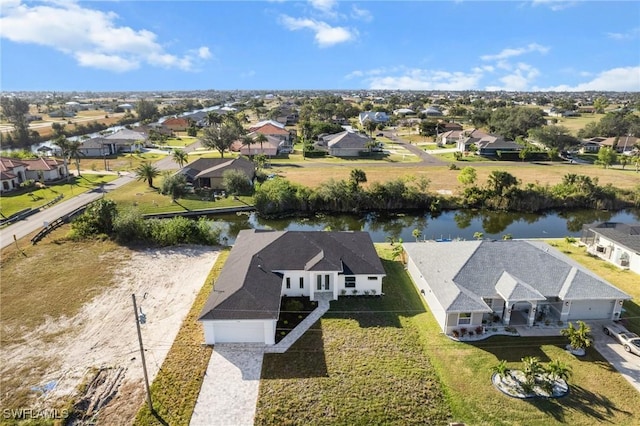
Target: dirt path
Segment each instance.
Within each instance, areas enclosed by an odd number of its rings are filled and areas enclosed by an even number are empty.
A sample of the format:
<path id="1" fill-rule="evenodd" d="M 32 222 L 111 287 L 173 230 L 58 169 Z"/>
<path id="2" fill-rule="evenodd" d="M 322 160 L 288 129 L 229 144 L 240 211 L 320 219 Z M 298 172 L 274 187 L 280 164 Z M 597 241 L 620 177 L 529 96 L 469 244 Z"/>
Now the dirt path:
<path id="1" fill-rule="evenodd" d="M 84 396 L 78 396 L 81 407 L 89 413 L 85 421 L 97 414 L 105 424 L 130 424 L 138 409 L 144 401 L 143 375 L 131 296 L 135 293 L 139 307 L 147 319 L 141 329 L 150 382 L 154 378 L 171 346 L 184 318 L 217 258 L 218 251 L 211 247 L 181 246 L 162 249 L 152 249 L 135 252 L 129 262 L 117 273 L 116 282 L 120 283 L 106 290 L 91 301 L 75 317 L 52 321 L 24 338 L 29 344 L 7 346 L 0 349 L 0 374 L 7 374 L 24 369 L 25 365 L 33 365 L 40 377 L 39 389 L 31 389 L 32 393 L 39 395 L 36 404 L 40 409 L 51 409 L 57 400 L 67 398 L 75 393 L 81 383 L 88 384 Z M 44 335 L 56 333 L 56 338 L 43 340 Z M 43 369 L 41 359 L 49 360 Z"/>

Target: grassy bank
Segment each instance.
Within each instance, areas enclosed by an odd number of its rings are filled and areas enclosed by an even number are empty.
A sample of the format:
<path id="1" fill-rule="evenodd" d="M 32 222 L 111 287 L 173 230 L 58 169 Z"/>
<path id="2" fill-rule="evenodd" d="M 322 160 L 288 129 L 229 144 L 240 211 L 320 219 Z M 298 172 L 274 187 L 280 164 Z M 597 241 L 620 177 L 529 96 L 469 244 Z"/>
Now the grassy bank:
<path id="1" fill-rule="evenodd" d="M 224 250 L 219 255 L 217 260 L 185 319 L 151 387 L 152 399 L 155 413 L 151 412 L 146 404 L 138 411 L 134 425 L 167 425 L 176 426 L 189 424 L 197 399 L 212 351 L 212 347 L 203 345 L 203 333 L 201 325 L 196 321 L 203 307 L 213 288 L 214 281 L 218 276 L 229 254 L 229 250 Z"/>

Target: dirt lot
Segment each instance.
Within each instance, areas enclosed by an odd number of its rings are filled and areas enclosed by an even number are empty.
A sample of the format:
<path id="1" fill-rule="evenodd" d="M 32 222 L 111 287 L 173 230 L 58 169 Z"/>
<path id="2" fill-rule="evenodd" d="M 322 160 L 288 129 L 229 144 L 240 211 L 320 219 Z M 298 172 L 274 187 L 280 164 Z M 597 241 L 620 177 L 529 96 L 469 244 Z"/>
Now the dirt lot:
<path id="1" fill-rule="evenodd" d="M 130 256 L 115 273 L 113 286 L 105 287 L 73 316 L 48 321 L 24 335 L 14 343 L 3 342 L 0 352 L 0 373 L 6 385 L 8 376 L 25 375 L 22 386 L 29 389 L 3 389 L 0 405 L 6 408 L 6 394 L 29 392 L 29 408 L 50 409 L 74 394 L 77 407 L 87 412 L 87 416 L 74 424 L 84 424 L 99 413 L 100 420 L 106 424 L 130 424 L 145 397 L 141 362 L 131 296 L 135 293 L 140 310 L 147 318 L 142 327 L 142 336 L 145 347 L 146 360 L 150 382 L 154 378 L 171 346 L 179 328 L 216 259 L 219 252 L 214 248 L 195 246 L 182 246 L 163 249 L 150 249 L 132 252 Z M 38 375 L 38 386 L 33 386 L 33 375 Z M 4 325 L 3 334 L 15 334 Z M 80 396 L 76 394 L 79 387 L 85 388 Z"/>

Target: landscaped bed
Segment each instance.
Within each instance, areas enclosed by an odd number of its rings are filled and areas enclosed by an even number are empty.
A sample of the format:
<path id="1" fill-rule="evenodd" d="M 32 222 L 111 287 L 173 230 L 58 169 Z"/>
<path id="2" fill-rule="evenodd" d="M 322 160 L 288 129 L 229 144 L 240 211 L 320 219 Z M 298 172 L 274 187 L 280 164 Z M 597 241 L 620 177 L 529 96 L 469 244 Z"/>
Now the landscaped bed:
<path id="1" fill-rule="evenodd" d="M 302 322 L 317 306 L 317 302 L 311 301 L 306 297 L 282 297 L 281 308 L 276 326 L 276 331 L 275 342 L 277 343 L 282 340 L 285 336 Z"/>

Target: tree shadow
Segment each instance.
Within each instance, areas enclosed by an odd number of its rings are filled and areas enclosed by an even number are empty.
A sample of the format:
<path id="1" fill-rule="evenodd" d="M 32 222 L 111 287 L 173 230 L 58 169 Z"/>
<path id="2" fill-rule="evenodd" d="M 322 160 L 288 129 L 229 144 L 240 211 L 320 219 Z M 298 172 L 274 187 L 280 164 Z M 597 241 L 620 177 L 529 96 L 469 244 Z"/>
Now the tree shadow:
<path id="1" fill-rule="evenodd" d="M 593 423 L 614 423 L 612 417 L 616 414 L 620 414 L 630 415 L 630 412 L 617 408 L 614 403 L 604 396 L 587 390 L 579 386 L 570 385 L 570 391 L 568 395 L 564 397 L 555 399 L 543 399 L 533 398 L 525 400 L 531 405 L 547 415 L 552 417 L 559 422 L 565 423 L 565 415 L 568 410 L 574 411 L 578 411 L 593 419 Z"/>
<path id="2" fill-rule="evenodd" d="M 567 339 L 563 337 L 548 336 L 534 337 L 504 336 L 493 336 L 481 341 L 467 343 L 477 348 L 490 353 L 497 359 L 509 362 L 520 362 L 523 358 L 528 356 L 537 357 L 540 362 L 548 362 L 552 361 L 541 347 L 551 345 L 563 348 L 567 345 Z"/>

